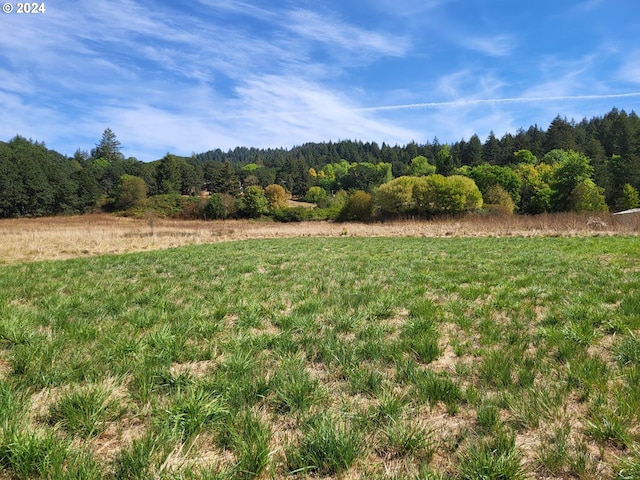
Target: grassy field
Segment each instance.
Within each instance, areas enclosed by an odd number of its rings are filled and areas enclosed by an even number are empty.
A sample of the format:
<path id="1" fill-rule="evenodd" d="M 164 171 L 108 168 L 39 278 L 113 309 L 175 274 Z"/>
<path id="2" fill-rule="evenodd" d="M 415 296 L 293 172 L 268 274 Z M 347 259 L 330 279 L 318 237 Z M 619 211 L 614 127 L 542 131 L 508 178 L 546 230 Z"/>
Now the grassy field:
<path id="1" fill-rule="evenodd" d="M 124 253 L 171 248 L 184 245 L 194 245 L 260 238 L 339 237 L 429 237 L 577 236 L 640 235 L 640 215 L 620 216 L 599 213 L 596 217 L 592 214 L 560 213 L 531 216 L 517 215 L 500 216 L 469 215 L 450 218 L 440 217 L 429 221 L 417 220 L 390 221 L 381 223 L 344 223 L 322 222 L 278 223 L 271 221 L 228 220 L 224 221 L 191 221 L 155 218 L 137 219 L 105 214 L 36 218 L 0 219 L 0 265 L 19 262 L 82 257 L 113 253 Z"/>
<path id="2" fill-rule="evenodd" d="M 567 478 L 640 479 L 640 241 L 634 236 L 499 238 L 337 238 L 259 239 L 183 247 L 158 251 L 0 266 L 0 478 L 173 478 L 177 479 L 268 478 L 483 479 Z"/>

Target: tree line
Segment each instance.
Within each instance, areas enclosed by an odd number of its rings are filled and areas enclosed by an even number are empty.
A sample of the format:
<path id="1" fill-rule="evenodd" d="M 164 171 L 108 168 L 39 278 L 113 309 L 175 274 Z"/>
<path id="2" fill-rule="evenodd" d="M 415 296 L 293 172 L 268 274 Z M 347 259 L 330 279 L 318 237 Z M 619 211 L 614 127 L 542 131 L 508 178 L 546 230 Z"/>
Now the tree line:
<path id="1" fill-rule="evenodd" d="M 240 147 L 224 152 L 219 149 L 184 157 L 168 154 L 156 161 L 146 162 L 124 157 L 115 133 L 107 129 L 91 152 L 79 150 L 70 158 L 48 149 L 45 144 L 18 136 L 7 142 L 0 142 L 0 218 L 84 213 L 99 210 L 141 212 L 151 209 L 167 215 L 212 218 L 249 217 L 269 215 L 284 221 L 305 218 L 338 218 L 349 219 L 402 216 L 428 216 L 480 208 L 505 213 L 532 214 L 566 210 L 584 211 L 621 210 L 637 207 L 640 184 L 640 119 L 636 114 L 614 109 L 603 116 L 577 122 L 557 116 L 545 131 L 536 125 L 497 137 L 492 131 L 483 143 L 478 136 L 450 144 L 441 144 L 437 139 L 423 144 L 391 145 L 349 140 L 337 142 L 309 143 L 289 149 L 263 149 Z M 289 209 L 286 200 L 290 196 L 316 204 L 314 210 Z"/>

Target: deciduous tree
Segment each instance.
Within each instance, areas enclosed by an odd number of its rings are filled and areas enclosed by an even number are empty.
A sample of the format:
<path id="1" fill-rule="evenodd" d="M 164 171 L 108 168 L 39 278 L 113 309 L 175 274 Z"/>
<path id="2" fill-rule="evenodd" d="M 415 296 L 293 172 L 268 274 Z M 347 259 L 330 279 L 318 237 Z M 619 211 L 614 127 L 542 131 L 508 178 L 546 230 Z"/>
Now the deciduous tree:
<path id="1" fill-rule="evenodd" d="M 608 211 L 604 195 L 604 189 L 598 186 L 590 179 L 585 179 L 578 183 L 573 189 L 569 197 L 571 209 L 577 212 L 597 212 Z"/>
<path id="2" fill-rule="evenodd" d="M 512 168 L 505 166 L 483 164 L 472 168 L 470 175 L 484 196 L 491 186 L 499 185 L 510 194 L 515 204 L 519 204 L 520 198 L 521 180 Z"/>
<path id="3" fill-rule="evenodd" d="M 430 175 L 436 173 L 436 166 L 430 164 L 425 156 L 420 155 L 413 158 L 407 171 L 408 176 L 423 176 Z"/>
<path id="4" fill-rule="evenodd" d="M 623 186 L 621 195 L 619 200 L 617 206 L 619 210 L 625 210 L 640 207 L 640 200 L 638 191 L 630 184 L 628 183 Z"/>
<path id="5" fill-rule="evenodd" d="M 361 190 L 356 191 L 348 197 L 338 216 L 338 221 L 368 221 L 372 215 L 374 206 L 372 196 Z"/>
<path id="6" fill-rule="evenodd" d="M 379 208 L 383 215 L 390 215 L 394 216 L 410 214 L 415 209 L 416 205 L 414 197 L 414 189 L 418 177 L 414 176 L 403 176 L 392 180 L 379 186 L 375 193 L 375 205 Z"/>
<path id="7" fill-rule="evenodd" d="M 327 197 L 327 193 L 325 189 L 321 187 L 317 186 L 312 186 L 307 192 L 305 196 L 305 201 L 311 203 L 320 204 L 324 202 Z"/>
<path id="8" fill-rule="evenodd" d="M 555 167 L 551 176 L 550 182 L 550 186 L 553 191 L 552 200 L 552 206 L 555 211 L 566 211 L 572 208 L 571 196 L 574 189 L 580 183 L 590 179 L 593 173 L 593 168 L 588 157 L 581 153 L 573 151 L 557 151 L 556 149 L 555 154 L 558 155 L 559 161 Z"/>
<path id="9" fill-rule="evenodd" d="M 249 218 L 257 218 L 269 212 L 269 204 L 262 187 L 256 185 L 248 187 L 244 190 L 243 196 L 240 202 L 239 214 Z"/>
<path id="10" fill-rule="evenodd" d="M 264 188 L 264 194 L 266 198 L 268 203 L 268 207 L 269 211 L 273 211 L 287 207 L 287 202 L 290 196 L 282 186 L 275 184 L 271 184 Z"/>
<path id="11" fill-rule="evenodd" d="M 465 194 L 462 189 L 458 187 L 446 177 L 440 174 L 436 174 L 426 177 L 419 177 L 416 181 L 413 192 L 417 210 L 422 214 L 427 214 L 458 213 L 464 211 L 466 202 Z"/>
<path id="12" fill-rule="evenodd" d="M 515 209 L 515 205 L 511 197 L 507 191 L 501 186 L 496 184 L 490 187 L 485 194 L 483 198 L 484 198 L 485 205 L 499 206 L 504 213 L 512 214 Z"/>
<path id="13" fill-rule="evenodd" d="M 147 186 L 142 178 L 125 174 L 120 178 L 120 182 L 117 188 L 114 202 L 114 206 L 118 209 L 123 210 L 134 207 L 141 203 L 147 196 Z"/>

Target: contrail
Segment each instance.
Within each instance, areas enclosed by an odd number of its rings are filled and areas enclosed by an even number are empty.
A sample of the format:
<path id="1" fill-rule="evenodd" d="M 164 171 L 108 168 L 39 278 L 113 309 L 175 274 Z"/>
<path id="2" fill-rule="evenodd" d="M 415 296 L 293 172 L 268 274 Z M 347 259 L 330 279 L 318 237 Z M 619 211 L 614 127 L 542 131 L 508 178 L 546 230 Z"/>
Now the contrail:
<path id="1" fill-rule="evenodd" d="M 418 103 L 359 108 L 354 110 L 363 112 L 372 111 L 384 111 L 397 110 L 420 109 L 436 109 L 450 107 L 472 106 L 486 104 L 520 103 L 539 102 L 574 100 L 595 100 L 621 98 L 636 97 L 640 97 L 640 92 L 633 92 L 629 93 L 606 94 L 592 95 L 551 96 L 543 97 L 521 97 L 505 98 L 483 99 L 457 100 L 453 101 Z"/>

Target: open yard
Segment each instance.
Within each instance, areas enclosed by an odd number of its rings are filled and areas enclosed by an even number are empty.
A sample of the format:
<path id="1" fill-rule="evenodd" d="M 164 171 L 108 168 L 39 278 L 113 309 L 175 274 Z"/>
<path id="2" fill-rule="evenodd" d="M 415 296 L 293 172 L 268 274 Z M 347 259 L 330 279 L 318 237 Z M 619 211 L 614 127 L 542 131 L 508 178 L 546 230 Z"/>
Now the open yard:
<path id="1" fill-rule="evenodd" d="M 392 223 L 378 225 L 148 222 L 101 217 L 0 221 L 0 389 L 0 478 L 168 478 L 521 479 L 640 479 L 640 244 L 637 225 L 604 219 L 606 226 L 589 223 L 585 216 L 493 219 Z"/>

